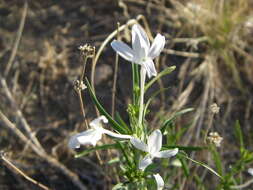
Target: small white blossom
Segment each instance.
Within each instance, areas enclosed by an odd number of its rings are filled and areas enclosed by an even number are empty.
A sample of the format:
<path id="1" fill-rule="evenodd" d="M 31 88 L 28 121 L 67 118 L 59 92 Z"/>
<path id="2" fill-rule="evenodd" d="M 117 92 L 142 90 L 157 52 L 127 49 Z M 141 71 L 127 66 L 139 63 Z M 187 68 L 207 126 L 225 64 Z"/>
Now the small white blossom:
<path id="1" fill-rule="evenodd" d="M 153 158 L 168 158 L 174 156 L 178 153 L 178 148 L 177 148 L 170 150 L 160 151 L 162 147 L 162 134 L 160 130 L 154 130 L 148 138 L 147 143 L 147 144 L 139 139 L 134 137 L 130 139 L 131 142 L 134 147 L 138 149 L 148 153 L 140 162 L 139 165 L 139 169 L 144 170 L 145 170 L 146 167 L 152 163 Z"/>
<path id="2" fill-rule="evenodd" d="M 164 181 L 160 175 L 161 174 L 156 173 L 158 174 L 155 174 L 153 175 L 156 181 L 157 185 L 157 190 L 162 190 L 164 187 Z"/>
<path id="3" fill-rule="evenodd" d="M 253 176 L 253 168 L 249 168 L 248 171 L 249 174 Z"/>
<path id="4" fill-rule="evenodd" d="M 128 139 L 133 138 L 129 135 L 123 135 L 112 132 L 103 128 L 102 123 L 108 123 L 108 121 L 106 117 L 104 116 L 100 116 L 92 121 L 89 125 L 90 125 L 91 129 L 89 129 L 83 132 L 77 134 L 71 137 L 68 144 L 69 147 L 74 149 L 75 148 L 80 148 L 80 145 L 87 145 L 89 144 L 95 146 L 97 142 L 98 141 L 102 138 L 102 134 L 106 134 L 113 137 L 123 139 Z"/>
<path id="5" fill-rule="evenodd" d="M 153 59 L 159 55 L 163 49 L 165 44 L 165 37 L 160 34 L 157 34 L 154 40 L 152 45 L 150 47 L 150 42 L 144 30 L 140 25 L 136 24 L 132 26 L 132 48 L 131 48 L 123 42 L 114 40 L 111 44 L 112 47 L 120 56 L 129 61 L 140 65 L 145 68 L 146 71 L 149 78 L 152 76 L 156 76 L 157 72 L 154 65 Z"/>
<path id="6" fill-rule="evenodd" d="M 210 108 L 211 112 L 214 114 L 215 114 L 219 113 L 220 109 L 220 107 L 217 107 L 219 106 L 215 103 L 211 105 Z"/>
<path id="7" fill-rule="evenodd" d="M 216 147 L 220 147 L 221 143 L 223 139 L 218 133 L 219 132 L 210 132 L 208 137 L 206 138 L 210 141 L 208 142 L 214 143 Z"/>

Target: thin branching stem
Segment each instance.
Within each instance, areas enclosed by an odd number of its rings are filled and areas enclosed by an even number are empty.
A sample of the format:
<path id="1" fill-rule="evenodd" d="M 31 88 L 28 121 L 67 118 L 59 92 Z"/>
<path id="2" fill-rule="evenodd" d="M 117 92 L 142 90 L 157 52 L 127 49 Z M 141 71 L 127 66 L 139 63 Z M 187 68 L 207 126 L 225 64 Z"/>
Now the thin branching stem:
<path id="1" fill-rule="evenodd" d="M 115 62 L 115 67 L 113 80 L 112 95 L 112 110 L 111 112 L 113 118 L 115 114 L 115 101 L 116 89 L 117 79 L 118 67 L 118 63 L 119 57 L 118 53 L 116 53 Z M 119 40 L 119 29 L 120 25 L 121 24 L 117 23 L 117 40 Z"/>
<path id="2" fill-rule="evenodd" d="M 17 36 L 15 40 L 13 49 L 12 50 L 11 55 L 4 72 L 4 73 L 5 78 L 8 74 L 12 66 L 17 53 L 18 48 L 19 46 L 23 31 L 24 27 L 27 14 L 28 6 L 27 0 L 26 2 L 25 0 L 24 7 L 24 8 L 21 19 L 18 31 L 17 32 Z"/>
<path id="3" fill-rule="evenodd" d="M 138 126 L 141 127 L 143 118 L 144 102 L 144 96 L 145 86 L 146 70 L 143 66 L 141 66 L 141 70 L 140 73 L 141 77 L 140 84 L 140 96 L 139 109 L 139 113 Z"/>
<path id="4" fill-rule="evenodd" d="M 15 171 L 19 174 L 21 175 L 27 180 L 41 188 L 41 189 L 46 190 L 50 190 L 50 188 L 44 185 L 30 177 L 21 170 L 14 165 L 10 160 L 5 157 L 4 153 L 1 153 L 1 158 L 7 165 L 9 167 Z"/>

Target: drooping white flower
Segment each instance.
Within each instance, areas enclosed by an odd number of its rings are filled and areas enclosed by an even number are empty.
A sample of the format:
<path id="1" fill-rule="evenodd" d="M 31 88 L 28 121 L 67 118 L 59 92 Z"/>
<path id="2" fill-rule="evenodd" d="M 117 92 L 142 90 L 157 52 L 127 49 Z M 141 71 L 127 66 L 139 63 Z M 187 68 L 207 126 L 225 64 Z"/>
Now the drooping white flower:
<path id="1" fill-rule="evenodd" d="M 249 174 L 253 176 L 253 168 L 249 168 L 248 171 Z"/>
<path id="2" fill-rule="evenodd" d="M 157 34 L 151 46 L 148 38 L 147 35 L 144 30 L 140 25 L 136 24 L 132 26 L 132 48 L 131 48 L 123 42 L 114 40 L 111 44 L 112 47 L 120 56 L 129 61 L 140 65 L 145 68 L 146 71 L 149 78 L 152 76 L 156 76 L 157 72 L 154 65 L 153 59 L 159 55 L 163 49 L 165 44 L 165 37 L 160 34 Z"/>
<path id="3" fill-rule="evenodd" d="M 162 190 L 164 187 L 164 181 L 160 175 L 161 174 L 156 173 L 158 174 L 155 174 L 153 175 L 157 184 L 157 190 Z"/>
<path id="4" fill-rule="evenodd" d="M 131 142 L 134 147 L 138 149 L 148 153 L 140 162 L 139 165 L 139 169 L 144 170 L 145 170 L 146 167 L 152 163 L 153 158 L 168 158 L 174 156 L 178 153 L 178 148 L 177 148 L 170 150 L 160 151 L 162 147 L 162 134 L 160 130 L 158 129 L 154 131 L 153 131 L 147 140 L 147 144 L 139 139 L 134 137 L 130 139 Z"/>
<path id="5" fill-rule="evenodd" d="M 87 145 L 89 144 L 95 146 L 97 142 L 98 141 L 102 138 L 102 134 L 106 134 L 113 137 L 123 139 L 128 139 L 133 138 L 129 135 L 123 135 L 112 132 L 103 128 L 102 123 L 108 123 L 108 121 L 106 117 L 105 116 L 101 116 L 95 119 L 89 124 L 91 128 L 83 132 L 77 134 L 71 137 L 68 144 L 69 147 L 74 149 L 75 148 L 79 148 L 81 144 L 83 145 Z"/>

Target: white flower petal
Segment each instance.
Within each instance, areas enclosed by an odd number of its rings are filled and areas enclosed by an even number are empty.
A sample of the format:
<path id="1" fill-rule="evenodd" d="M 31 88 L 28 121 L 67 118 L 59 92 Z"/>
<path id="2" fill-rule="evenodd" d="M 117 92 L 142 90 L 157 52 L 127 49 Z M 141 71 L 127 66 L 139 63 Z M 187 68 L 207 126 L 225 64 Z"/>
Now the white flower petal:
<path id="1" fill-rule="evenodd" d="M 149 49 L 150 45 L 150 43 L 147 35 L 144 29 L 138 24 L 134 24 L 132 28 L 132 34 L 133 36 L 133 32 L 138 34 L 138 36 L 144 40 L 146 44 L 146 45 Z"/>
<path id="2" fill-rule="evenodd" d="M 149 154 L 145 156 L 140 162 L 138 168 L 139 166 L 139 169 L 144 171 L 146 167 L 152 163 L 152 160 Z"/>
<path id="3" fill-rule="evenodd" d="M 152 59 L 156 58 L 155 57 L 159 56 L 159 55 L 163 49 L 165 45 L 165 37 L 160 34 L 157 34 L 155 38 L 149 51 L 148 56 Z"/>
<path id="4" fill-rule="evenodd" d="M 104 129 L 103 128 L 103 133 L 116 138 L 125 139 L 130 139 L 133 137 L 129 135 L 124 135 L 112 132 L 108 130 Z"/>
<path id="5" fill-rule="evenodd" d="M 141 61 L 141 59 L 147 57 L 148 53 L 149 53 L 150 43 L 147 36 L 145 32 L 140 25 L 136 24 L 132 26 L 132 46 L 134 53 L 134 62 L 137 63 Z"/>
<path id="6" fill-rule="evenodd" d="M 136 138 L 135 139 L 134 137 L 130 139 L 131 144 L 136 148 L 145 152 L 148 152 L 148 148 L 146 144 L 142 141 L 140 139 Z"/>
<path id="7" fill-rule="evenodd" d="M 158 158 L 168 158 L 174 156 L 178 153 L 178 148 L 174 148 L 176 149 L 169 150 L 161 151 L 155 154 L 154 156 Z"/>
<path id="8" fill-rule="evenodd" d="M 80 148 L 80 144 L 78 140 L 77 141 L 77 136 L 78 138 L 79 134 L 75 134 L 77 135 L 72 136 L 69 141 L 68 143 L 68 147 L 73 149 L 78 148 Z"/>
<path id="9" fill-rule="evenodd" d="M 101 122 L 106 123 L 108 123 L 108 121 L 106 117 L 102 115 L 103 116 L 100 116 L 92 121 L 91 121 L 89 125 L 93 128 L 97 128 L 95 129 L 99 128 L 102 128 L 102 126 Z"/>
<path id="10" fill-rule="evenodd" d="M 154 63 L 151 59 L 148 59 L 148 60 L 142 63 L 141 66 L 142 64 L 145 68 L 147 72 L 148 77 L 151 78 L 151 76 L 156 76 L 157 74 L 157 73 Z"/>
<path id="11" fill-rule="evenodd" d="M 164 187 L 164 181 L 160 175 L 161 174 L 155 174 L 153 175 L 156 181 L 157 185 L 157 190 L 162 190 Z"/>
<path id="12" fill-rule="evenodd" d="M 249 174 L 253 176 L 253 168 L 249 168 L 248 171 Z"/>
<path id="13" fill-rule="evenodd" d="M 162 134 L 160 130 L 158 129 L 154 131 L 153 131 L 149 137 L 148 138 L 148 149 L 150 154 L 153 155 L 154 155 L 159 152 L 162 146 Z"/>
<path id="14" fill-rule="evenodd" d="M 102 137 L 102 132 L 99 130 L 94 129 L 90 129 L 86 131 L 79 134 L 79 136 L 77 138 L 78 142 L 83 145 L 91 144 L 91 145 L 95 146 L 98 140 L 99 141 Z"/>
<path id="15" fill-rule="evenodd" d="M 112 48 L 122 57 L 127 60 L 131 62 L 133 61 L 134 53 L 134 52 L 129 46 L 124 43 L 120 41 L 113 41 L 111 44 Z"/>

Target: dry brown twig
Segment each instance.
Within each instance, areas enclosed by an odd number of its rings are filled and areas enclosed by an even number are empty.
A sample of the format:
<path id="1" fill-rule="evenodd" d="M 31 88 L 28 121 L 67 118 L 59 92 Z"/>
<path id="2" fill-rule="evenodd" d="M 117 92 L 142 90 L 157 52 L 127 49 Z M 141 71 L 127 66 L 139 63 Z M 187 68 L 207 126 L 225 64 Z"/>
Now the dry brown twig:
<path id="1" fill-rule="evenodd" d="M 53 157 L 47 154 L 47 153 L 41 145 L 39 141 L 36 136 L 36 133 L 33 132 L 31 127 L 28 123 L 13 96 L 7 84 L 5 79 L 0 74 L 0 85 L 2 86 L 2 90 L 8 100 L 11 104 L 14 109 L 14 113 L 17 118 L 21 123 L 27 134 L 27 136 L 19 129 L 18 129 L 16 125 L 10 121 L 6 115 L 0 110 L 0 118 L 6 128 L 11 130 L 25 145 L 29 147 L 39 156 L 46 161 L 52 166 L 60 170 L 64 174 L 78 187 L 82 190 L 86 190 L 86 188 L 79 179 L 79 177 L 74 173 L 67 168 L 57 160 Z M 28 9 L 28 4 L 25 0 L 24 9 L 19 28 L 13 49 L 11 55 L 4 72 L 4 76 L 7 76 L 13 64 L 14 59 L 15 59 L 20 42 Z M 16 172 L 17 171 L 27 179 L 32 182 L 36 184 L 38 183 L 27 176 L 23 175 L 22 171 L 16 168 Z M 11 166 L 11 163 L 9 162 L 2 155 L 2 159 Z"/>
<path id="2" fill-rule="evenodd" d="M 36 185 L 42 189 L 46 190 L 50 190 L 51 189 L 46 186 L 35 180 L 27 175 L 21 170 L 18 168 L 8 159 L 6 157 L 4 154 L 4 152 L 1 152 L 0 154 L 1 158 L 7 165 L 9 167 L 19 174 L 21 175 L 27 180 Z"/>
<path id="3" fill-rule="evenodd" d="M 30 141 L 29 140 L 16 126 L 16 125 L 11 122 L 3 113 L 0 109 L 0 118 L 4 124 L 3 126 L 7 127 L 6 128 L 11 130 L 22 142 L 28 146 L 39 156 L 47 162 L 52 166 L 60 170 L 64 174 L 78 187 L 82 190 L 86 190 L 86 188 L 79 179 L 79 177 L 74 173 L 67 168 L 57 160 L 51 156 L 46 153 L 37 146 L 34 142 Z"/>
<path id="4" fill-rule="evenodd" d="M 21 20 L 17 34 L 11 54 L 10 58 L 8 62 L 4 72 L 4 76 L 7 76 L 13 64 L 14 59 L 15 59 L 21 38 L 23 31 L 26 18 L 28 9 L 28 5 L 27 1 L 25 1 L 24 8 L 22 15 Z"/>
<path id="5" fill-rule="evenodd" d="M 115 111 L 115 103 L 116 87 L 117 81 L 118 65 L 119 56 L 116 52 L 115 61 L 115 66 L 113 80 L 112 95 L 112 106 L 111 110 L 112 109 L 111 113 L 112 117 L 114 117 Z M 117 23 L 117 40 L 119 40 L 119 29 L 120 25 L 121 24 Z"/>

